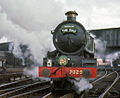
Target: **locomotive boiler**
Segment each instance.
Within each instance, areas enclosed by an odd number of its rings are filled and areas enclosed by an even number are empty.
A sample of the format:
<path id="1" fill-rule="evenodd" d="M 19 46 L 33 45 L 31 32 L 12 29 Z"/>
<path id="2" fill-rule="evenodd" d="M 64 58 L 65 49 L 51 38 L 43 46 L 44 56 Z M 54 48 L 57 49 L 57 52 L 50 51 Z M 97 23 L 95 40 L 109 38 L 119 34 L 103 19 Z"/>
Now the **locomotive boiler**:
<path id="1" fill-rule="evenodd" d="M 88 78 L 96 78 L 97 71 L 96 66 L 96 60 L 94 57 L 94 47 L 95 49 L 94 39 L 85 29 L 82 24 L 76 21 L 76 17 L 78 14 L 74 11 L 69 11 L 64 14 L 67 16 L 67 20 L 65 21 L 64 21 L 57 26 L 54 31 L 51 32 L 53 36 L 53 42 L 56 49 L 57 50 L 55 50 L 51 52 L 48 51 L 47 55 L 44 59 L 43 57 L 43 66 L 41 67 L 39 67 L 39 76 L 42 77 L 48 77 L 52 79 L 54 83 L 54 86 L 60 86 L 64 87 L 64 85 L 66 85 L 65 79 L 67 81 L 68 78 L 73 78 L 71 79 L 79 78 L 83 78 L 81 77 Z M 62 84 L 63 85 L 58 85 L 58 83 Z"/>

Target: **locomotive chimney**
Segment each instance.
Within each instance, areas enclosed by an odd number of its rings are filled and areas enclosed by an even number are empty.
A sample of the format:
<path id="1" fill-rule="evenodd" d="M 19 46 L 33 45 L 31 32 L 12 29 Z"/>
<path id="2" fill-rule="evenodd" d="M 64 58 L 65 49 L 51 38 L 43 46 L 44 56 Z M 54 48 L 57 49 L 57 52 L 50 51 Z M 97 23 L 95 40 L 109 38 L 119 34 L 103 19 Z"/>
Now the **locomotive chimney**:
<path id="1" fill-rule="evenodd" d="M 69 11 L 64 14 L 67 16 L 67 20 L 70 21 L 76 21 L 76 16 L 79 14 L 74 11 Z"/>

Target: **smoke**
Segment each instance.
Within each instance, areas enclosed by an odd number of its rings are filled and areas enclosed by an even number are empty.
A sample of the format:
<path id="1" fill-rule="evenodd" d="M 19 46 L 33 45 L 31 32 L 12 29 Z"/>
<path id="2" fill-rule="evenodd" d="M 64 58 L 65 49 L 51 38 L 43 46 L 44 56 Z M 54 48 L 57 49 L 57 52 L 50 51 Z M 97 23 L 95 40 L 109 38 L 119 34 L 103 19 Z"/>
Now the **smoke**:
<path id="1" fill-rule="evenodd" d="M 0 0 L 0 37 L 5 36 L 11 40 L 15 42 L 19 42 L 23 44 L 27 44 L 29 46 L 36 61 L 42 64 L 42 58 L 47 54 L 45 53 L 49 50 L 53 50 L 54 48 L 52 41 L 52 37 L 50 34 L 50 30 L 60 23 L 64 18 L 64 13 L 69 10 L 76 10 L 76 12 L 80 13 L 79 19 L 81 23 L 90 26 L 90 28 L 100 27 L 109 26 L 114 23 L 116 24 L 116 21 L 119 25 L 119 17 L 118 13 L 119 7 L 115 7 L 114 11 L 112 6 L 116 6 L 120 3 L 116 3 L 111 0 L 110 1 L 110 2 L 105 5 L 103 5 L 103 0 L 99 2 L 98 0 L 97 2 L 94 0 L 89 2 L 85 1 L 79 1 L 75 2 L 74 0 L 68 0 L 70 1 L 64 0 L 42 0 L 44 1 L 38 0 Z M 106 45 L 103 45 L 101 40 L 96 40 L 96 44 L 97 42 L 99 44 L 95 46 L 100 53 L 98 54 L 104 54 L 105 46 Z M 103 25 L 103 21 L 100 20 L 106 19 L 105 20 Z M 113 16 L 118 16 L 114 19 Z M 84 6 L 84 5 L 89 5 L 85 7 Z M 113 13 L 108 13 L 110 11 Z M 98 23 L 98 19 L 99 21 L 99 26 Z M 105 18 L 101 18 L 101 16 L 103 17 Z M 100 7 L 102 6 L 103 8 Z M 106 20 L 106 25 L 105 23 Z"/>
<path id="2" fill-rule="evenodd" d="M 43 58 L 46 54 L 48 50 L 53 50 L 54 48 L 52 41 L 52 37 L 50 33 L 51 28 L 55 28 L 56 25 L 62 20 L 64 15 L 62 9 L 62 4 L 60 1 L 52 0 L 46 0 L 42 1 L 38 0 L 30 0 L 32 1 L 26 0 L 27 1 L 21 0 L 10 0 L 12 1 L 4 0 L 0 0 L 0 28 L 0 36 L 4 36 L 6 37 L 15 43 L 20 43 L 28 45 L 29 48 L 34 57 L 34 60 L 42 65 L 42 60 Z M 20 55 L 19 55 L 20 57 L 22 56 Z M 59 11 L 56 11 L 57 10 Z"/>
<path id="3" fill-rule="evenodd" d="M 100 39 L 101 38 L 96 38 L 96 35 L 95 35 L 91 33 L 90 34 L 94 39 L 95 44 L 95 48 L 96 52 L 95 53 L 96 57 L 102 57 L 102 59 L 105 55 L 106 47 L 107 42 Z"/>
<path id="4" fill-rule="evenodd" d="M 2 38 L 1 36 L 0 43 L 3 43 L 8 42 L 7 38 L 3 36 Z"/>
<path id="5" fill-rule="evenodd" d="M 1 23 L 0 24 L 1 28 L 0 31 L 2 32 L 1 35 L 4 34 L 4 36 L 5 36 L 10 39 L 15 43 L 19 43 L 18 42 L 20 43 L 27 44 L 30 48 L 36 60 L 40 59 L 39 60 L 38 62 L 41 62 L 41 60 L 43 56 L 44 54 L 45 56 L 44 50 L 48 50 L 46 49 L 50 46 L 51 40 L 50 42 L 48 35 L 50 34 L 46 35 L 48 34 L 44 31 L 40 31 L 42 32 L 37 34 L 34 32 L 32 32 L 30 33 L 24 29 L 17 25 L 12 23 L 11 21 L 7 20 L 6 14 L 5 13 L 1 14 L 2 18 L 2 19 L 0 18 Z M 42 33 L 44 34 L 40 36 L 41 33 Z M 49 44 L 48 46 L 48 42 L 49 40 Z"/>
<path id="6" fill-rule="evenodd" d="M 89 81 L 87 79 L 83 78 L 75 78 L 75 80 L 69 80 L 70 82 L 74 84 L 73 87 L 74 91 L 75 90 L 77 94 L 80 94 L 82 91 L 91 89 L 93 87 L 91 83 L 89 83 Z"/>
<path id="7" fill-rule="evenodd" d="M 38 67 L 36 66 L 32 66 L 28 68 L 24 68 L 24 71 L 23 71 L 26 76 L 34 78 L 38 77 Z"/>
<path id="8" fill-rule="evenodd" d="M 8 39 L 9 39 L 14 43 L 10 44 L 10 49 L 14 54 L 15 56 L 21 58 L 23 61 L 23 65 L 24 63 L 24 57 L 28 55 L 29 53 L 26 52 L 23 56 L 23 54 L 19 46 L 20 44 L 27 45 L 32 56 L 30 56 L 30 59 L 35 60 L 33 61 L 37 63 L 40 64 L 36 66 L 42 66 L 42 61 L 44 56 L 46 56 L 47 51 L 52 51 L 54 48 L 52 41 L 52 38 L 50 30 L 51 30 L 57 26 L 64 18 L 63 19 L 64 16 L 63 7 L 61 2 L 56 0 L 42 0 L 44 1 L 38 0 L 9 0 L 11 1 L 5 0 L 0 0 L 0 37 L 4 36 Z M 24 74 L 33 78 L 34 78 L 38 77 L 38 67 L 34 66 L 30 66 L 32 67 L 26 68 L 24 70 Z M 45 80 L 51 80 L 48 78 L 39 78 Z"/>
<path id="9" fill-rule="evenodd" d="M 106 59 L 109 59 L 111 63 L 111 66 L 113 66 L 112 63 L 114 59 L 115 61 L 118 57 L 118 54 L 120 54 L 120 51 L 119 51 L 106 55 Z"/>
<path id="10" fill-rule="evenodd" d="M 17 24 L 21 27 L 31 32 L 31 31 L 35 32 L 33 31 L 39 31 L 47 29 L 51 29 L 51 27 L 55 26 L 55 25 L 60 22 L 59 21 L 64 18 L 62 18 L 64 13 L 63 14 L 62 7 L 63 7 L 61 2 L 60 1 L 52 0 L 43 0 L 45 1 L 37 0 L 30 0 L 32 1 L 27 0 L 23 1 L 25 0 L 16 0 L 18 1 L 14 0 L 9 1 L 7 0 L 0 0 L 0 4 L 3 11 L 5 11 L 8 16 L 8 19 L 15 23 L 16 24 Z"/>
<path id="11" fill-rule="evenodd" d="M 118 54 L 120 54 L 119 50 L 118 52 L 116 52 L 106 55 L 106 58 L 113 60 L 115 60 L 118 56 Z"/>
<path id="12" fill-rule="evenodd" d="M 22 60 L 22 65 L 25 65 L 24 57 L 21 49 L 21 51 L 20 44 L 19 43 L 14 43 L 12 52 L 16 58 L 20 58 Z M 11 48 L 12 46 L 10 46 Z M 12 44 L 11 45 L 12 45 Z"/>
<path id="13" fill-rule="evenodd" d="M 32 67 L 27 68 L 29 67 L 25 68 L 24 67 L 23 73 L 24 71 L 24 75 L 25 75 L 32 78 L 33 79 L 40 79 L 41 80 L 50 81 L 50 78 L 40 77 L 39 76 L 39 70 L 38 72 L 39 68 L 40 67 L 34 66 L 30 66 Z"/>
<path id="14" fill-rule="evenodd" d="M 105 55 L 106 45 L 106 41 L 101 41 L 103 40 L 97 39 L 95 37 L 95 43 L 96 55 L 98 57 L 104 57 Z"/>
<path id="15" fill-rule="evenodd" d="M 102 41 L 99 37 L 99 39 L 95 38 L 97 37 L 91 33 L 90 35 L 95 39 L 94 42 L 95 40 L 95 45 L 96 53 L 95 53 L 97 58 L 103 58 L 107 64 L 108 63 L 110 64 L 108 65 L 114 66 L 112 64 L 113 60 L 117 59 L 118 58 L 118 54 L 120 54 L 120 51 L 112 52 L 114 53 L 108 53 L 110 54 L 105 53 L 106 51 L 106 46 L 107 42 L 106 41 Z M 103 61 L 102 62 L 103 64 Z"/>

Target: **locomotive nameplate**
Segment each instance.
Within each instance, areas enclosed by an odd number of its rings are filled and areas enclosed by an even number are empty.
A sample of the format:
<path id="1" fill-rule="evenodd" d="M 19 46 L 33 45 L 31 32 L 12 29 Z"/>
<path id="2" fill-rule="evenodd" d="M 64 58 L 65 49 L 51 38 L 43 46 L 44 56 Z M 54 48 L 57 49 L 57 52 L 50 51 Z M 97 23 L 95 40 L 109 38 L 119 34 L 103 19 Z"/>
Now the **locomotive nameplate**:
<path id="1" fill-rule="evenodd" d="M 78 75 L 79 73 L 81 75 L 83 71 L 81 70 L 70 70 L 69 73 L 70 74 Z"/>
<path id="2" fill-rule="evenodd" d="M 74 28 L 63 28 L 61 31 L 64 33 L 76 33 L 78 31 Z"/>
<path id="3" fill-rule="evenodd" d="M 77 29 L 73 26 L 67 26 L 65 25 L 61 30 L 61 31 L 63 34 L 66 33 L 73 33 L 73 34 L 77 33 Z"/>

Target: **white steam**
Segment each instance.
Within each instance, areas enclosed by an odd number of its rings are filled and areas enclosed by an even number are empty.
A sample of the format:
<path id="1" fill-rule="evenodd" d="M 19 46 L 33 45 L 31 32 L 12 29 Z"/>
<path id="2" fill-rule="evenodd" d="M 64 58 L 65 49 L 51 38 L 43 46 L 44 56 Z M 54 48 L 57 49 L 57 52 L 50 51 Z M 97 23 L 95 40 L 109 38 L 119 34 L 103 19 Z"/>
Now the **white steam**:
<path id="1" fill-rule="evenodd" d="M 0 39 L 0 43 L 3 43 L 8 42 L 7 38 L 4 36 Z"/>
<path id="2" fill-rule="evenodd" d="M 114 65 L 112 63 L 114 59 L 115 61 L 118 57 L 118 54 L 120 54 L 120 51 L 116 52 L 106 55 L 106 59 L 109 59 L 111 63 L 111 67 L 112 66 Z"/>
<path id="3" fill-rule="evenodd" d="M 118 56 L 119 53 L 120 55 L 120 52 L 117 52 L 113 53 L 106 55 L 106 58 L 113 60 L 115 60 Z"/>
<path id="4" fill-rule="evenodd" d="M 73 89 L 77 92 L 75 93 L 80 94 L 82 91 L 92 89 L 92 87 L 93 87 L 91 83 L 89 83 L 89 81 L 87 79 L 83 78 L 75 78 L 75 80 L 69 80 L 70 82 L 74 84 L 73 87 Z"/>
<path id="5" fill-rule="evenodd" d="M 96 57 L 101 57 L 102 59 L 105 55 L 106 47 L 107 42 L 100 39 L 101 38 L 96 38 L 96 35 L 95 35 L 91 33 L 90 34 L 94 39 L 95 45 L 96 55 L 95 53 Z"/>
<path id="6" fill-rule="evenodd" d="M 36 66 L 32 66 L 29 68 L 24 68 L 24 73 L 26 76 L 35 78 L 38 77 L 38 67 Z"/>
<path id="7" fill-rule="evenodd" d="M 20 58 L 22 60 L 22 65 L 25 65 L 24 57 L 21 48 L 20 48 L 20 44 L 19 43 L 16 43 L 13 45 L 14 47 L 13 47 L 13 51 L 12 52 L 15 55 L 16 58 Z M 12 45 L 12 44 L 11 45 Z M 11 47 L 12 47 L 12 46 Z"/>
<path id="8" fill-rule="evenodd" d="M 63 19 L 64 14 L 62 10 L 62 3 L 58 1 L 54 0 L 46 0 L 42 1 L 38 0 L 30 0 L 32 1 L 26 0 L 9 0 L 11 1 L 5 0 L 0 0 L 0 36 L 4 36 L 6 37 L 15 43 L 20 43 L 28 45 L 36 61 L 42 64 L 42 60 L 43 58 L 46 54 L 48 50 L 52 50 L 54 47 L 52 41 L 52 37 L 50 33 L 51 28 L 55 28 L 55 26 Z M 56 11 L 57 10 L 59 11 Z"/>
<path id="9" fill-rule="evenodd" d="M 51 37 L 49 33 L 46 32 L 48 31 L 41 31 L 40 33 L 36 32 L 32 32 L 30 33 L 26 30 L 22 28 L 18 25 L 12 23 L 11 21 L 7 20 L 6 14 L 4 12 L 2 15 L 1 13 L 2 19 L 0 18 L 1 23 L 0 24 L 1 28 L 2 26 L 1 31 L 3 35 L 4 32 L 4 35 L 15 42 L 15 43 L 18 42 L 25 44 L 27 44 L 30 48 L 30 49 L 32 52 L 36 60 L 40 60 L 37 62 L 41 62 L 41 60 L 46 51 L 43 51 L 48 49 L 49 46 L 50 48 L 51 43 L 50 39 Z"/>
<path id="10" fill-rule="evenodd" d="M 28 46 L 30 51 L 31 52 L 33 56 L 32 59 L 30 56 L 30 59 L 34 60 L 35 62 L 41 64 L 36 66 L 42 66 L 42 61 L 44 56 L 46 55 L 47 51 L 50 51 L 54 49 L 53 43 L 52 42 L 52 38 L 50 30 L 52 29 L 61 22 L 62 19 L 63 21 L 64 14 L 61 2 L 56 0 L 42 0 L 44 1 L 38 0 L 0 0 L 0 37 L 4 36 L 8 39 L 10 39 L 13 43 L 11 44 L 10 45 L 10 49 L 15 55 L 17 57 L 21 58 L 23 61 L 24 62 L 23 54 L 21 52 L 19 45 L 19 43 L 24 45 L 24 44 Z M 29 76 L 32 76 L 33 78 L 38 77 L 38 67 L 33 67 L 33 66 L 30 68 L 25 68 L 23 73 Z M 25 52 L 24 56 L 29 54 Z"/>
<path id="11" fill-rule="evenodd" d="M 105 55 L 106 45 L 106 41 L 101 41 L 103 40 L 97 39 L 95 37 L 95 48 L 97 52 L 96 51 L 96 56 L 99 57 L 104 57 L 105 56 L 104 53 Z"/>
<path id="12" fill-rule="evenodd" d="M 24 69 L 23 73 L 24 71 L 24 75 L 25 75 L 32 78 L 32 79 L 36 79 L 36 78 L 41 80 L 50 81 L 50 78 L 40 77 L 39 76 L 39 67 L 35 66 L 30 66 L 32 67 L 27 68 L 29 67 L 25 68 Z"/>

